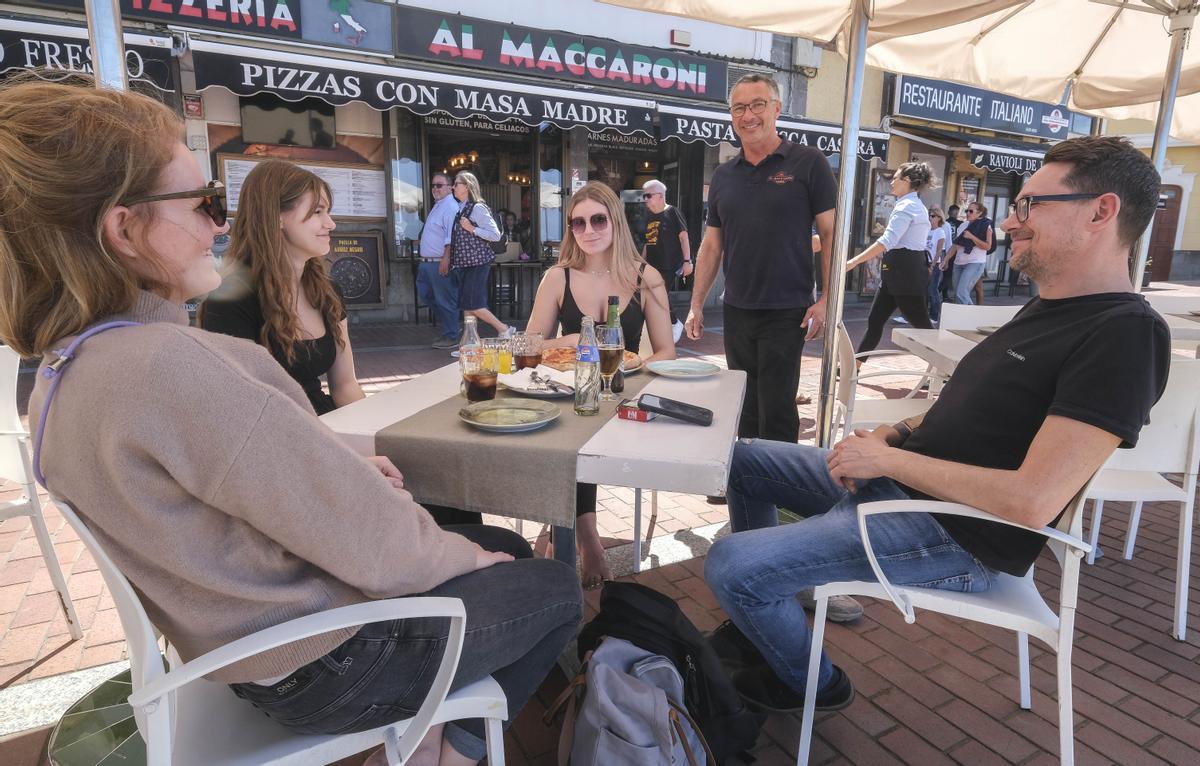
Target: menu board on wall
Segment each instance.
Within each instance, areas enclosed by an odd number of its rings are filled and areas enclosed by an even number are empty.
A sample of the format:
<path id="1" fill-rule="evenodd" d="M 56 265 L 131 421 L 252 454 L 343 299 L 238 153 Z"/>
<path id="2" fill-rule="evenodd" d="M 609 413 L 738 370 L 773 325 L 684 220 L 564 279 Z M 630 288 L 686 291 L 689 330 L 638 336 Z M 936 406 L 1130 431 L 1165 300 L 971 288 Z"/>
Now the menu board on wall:
<path id="1" fill-rule="evenodd" d="M 326 257 L 331 277 L 340 287 L 347 307 L 379 306 L 383 304 L 382 254 L 383 242 L 381 233 L 340 233 L 335 231 L 331 235 L 331 249 Z"/>
<path id="2" fill-rule="evenodd" d="M 319 163 L 311 162 L 295 163 L 320 177 L 328 183 L 333 193 L 332 215 L 337 218 L 383 219 L 387 217 L 386 184 L 386 172 L 378 166 L 341 163 Z M 238 200 L 245 178 L 257 163 L 270 158 L 233 154 L 218 154 L 218 164 L 221 180 L 226 186 L 227 204 L 231 214 L 236 214 Z"/>

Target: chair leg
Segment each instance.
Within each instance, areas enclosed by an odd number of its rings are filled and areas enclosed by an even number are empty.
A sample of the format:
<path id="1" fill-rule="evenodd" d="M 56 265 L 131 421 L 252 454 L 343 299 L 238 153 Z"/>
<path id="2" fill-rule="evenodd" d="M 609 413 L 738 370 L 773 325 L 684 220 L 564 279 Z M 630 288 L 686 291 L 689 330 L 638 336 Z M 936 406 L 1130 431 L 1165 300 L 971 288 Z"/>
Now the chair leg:
<path id="1" fill-rule="evenodd" d="M 1073 693 L 1071 659 L 1073 643 L 1074 615 L 1073 610 L 1064 610 L 1060 624 L 1057 652 L 1057 676 L 1060 740 L 1060 763 L 1064 766 L 1073 766 L 1074 760 L 1073 711 Z"/>
<path id="2" fill-rule="evenodd" d="M 495 718 L 487 718 L 485 722 L 485 732 L 487 752 L 487 761 L 490 766 L 504 766 L 505 762 L 503 729 L 500 720 Z"/>
<path id="3" fill-rule="evenodd" d="M 642 489 L 635 489 L 634 500 L 634 518 L 633 563 L 633 572 L 636 573 L 640 572 L 641 549 L 641 519 Z"/>
<path id="4" fill-rule="evenodd" d="M 1094 507 L 1093 511 L 1089 538 L 1089 542 L 1093 549 L 1087 554 L 1087 562 L 1089 565 L 1094 564 L 1095 559 L 1099 553 L 1099 549 L 1098 538 L 1103 508 L 1104 500 L 1093 500 Z"/>
<path id="5" fill-rule="evenodd" d="M 1128 560 L 1132 558 L 1135 546 L 1143 503 L 1141 500 L 1134 503 L 1130 514 L 1127 531 L 1125 547 L 1123 553 L 1124 559 Z"/>
<path id="6" fill-rule="evenodd" d="M 1020 707 L 1026 710 L 1031 710 L 1030 676 L 1029 663 L 1029 647 L 1028 634 L 1023 632 L 1017 632 L 1018 650 L 1018 664 Z"/>
<path id="7" fill-rule="evenodd" d="M 1175 639 L 1182 641 L 1186 640 L 1186 624 L 1188 603 L 1194 499 L 1190 497 L 1182 506 L 1181 510 L 1178 537 L 1174 628 Z"/>
<path id="8" fill-rule="evenodd" d="M 817 600 L 814 618 L 802 721 L 801 737 L 798 749 L 797 766 L 807 766 L 810 757 L 812 734 L 815 715 L 815 705 L 824 631 L 828 606 L 828 597 Z"/>
<path id="9" fill-rule="evenodd" d="M 82 639 L 82 632 L 57 555 L 51 541 L 41 510 L 37 508 L 36 494 L 31 494 L 30 517 L 40 549 L 53 585 L 59 597 L 60 603 L 72 640 Z M 27 487 L 27 492 L 35 488 Z"/>

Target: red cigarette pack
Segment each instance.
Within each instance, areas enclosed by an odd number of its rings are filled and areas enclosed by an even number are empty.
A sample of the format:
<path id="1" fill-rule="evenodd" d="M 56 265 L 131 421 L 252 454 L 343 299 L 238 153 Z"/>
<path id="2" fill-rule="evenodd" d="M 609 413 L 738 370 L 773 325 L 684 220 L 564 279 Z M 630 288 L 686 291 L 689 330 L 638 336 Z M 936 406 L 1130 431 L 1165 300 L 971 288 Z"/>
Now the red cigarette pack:
<path id="1" fill-rule="evenodd" d="M 617 416 L 623 419 L 641 422 L 646 422 L 657 418 L 657 413 L 647 411 L 639 409 L 636 400 L 626 399 L 619 403 L 617 410 Z"/>

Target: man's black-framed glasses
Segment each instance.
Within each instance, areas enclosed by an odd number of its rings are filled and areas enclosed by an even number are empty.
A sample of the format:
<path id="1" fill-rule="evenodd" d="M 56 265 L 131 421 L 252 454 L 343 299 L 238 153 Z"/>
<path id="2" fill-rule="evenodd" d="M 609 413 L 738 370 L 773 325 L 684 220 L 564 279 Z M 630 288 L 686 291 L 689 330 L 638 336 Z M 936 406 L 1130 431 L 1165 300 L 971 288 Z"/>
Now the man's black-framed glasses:
<path id="1" fill-rule="evenodd" d="M 199 208 L 218 226 L 224 226 L 227 220 L 227 211 L 225 203 L 226 190 L 224 184 L 219 181 L 215 180 L 208 183 L 204 188 L 158 195 L 151 195 L 135 198 L 124 203 L 127 206 L 147 202 L 161 201 L 177 199 L 202 198 Z"/>
<path id="2" fill-rule="evenodd" d="M 654 196 L 662 193 L 659 192 L 647 192 L 642 194 L 643 201 L 648 201 Z"/>
<path id="3" fill-rule="evenodd" d="M 1019 198 L 1009 206 L 1010 214 L 1015 214 L 1018 222 L 1023 223 L 1028 220 L 1031 206 L 1046 202 L 1069 201 L 1078 201 L 1094 199 L 1103 195 L 1100 193 L 1073 193 L 1069 194 L 1032 195 Z"/>
<path id="4" fill-rule="evenodd" d="M 447 182 L 431 182 L 431 188 L 437 189 L 444 188 L 448 188 L 452 185 Z"/>
<path id="5" fill-rule="evenodd" d="M 762 114 L 766 109 L 769 104 L 777 99 L 756 99 L 748 104 L 740 103 L 730 105 L 730 112 L 733 117 L 738 118 L 742 117 L 748 109 L 752 113 L 756 115 Z"/>

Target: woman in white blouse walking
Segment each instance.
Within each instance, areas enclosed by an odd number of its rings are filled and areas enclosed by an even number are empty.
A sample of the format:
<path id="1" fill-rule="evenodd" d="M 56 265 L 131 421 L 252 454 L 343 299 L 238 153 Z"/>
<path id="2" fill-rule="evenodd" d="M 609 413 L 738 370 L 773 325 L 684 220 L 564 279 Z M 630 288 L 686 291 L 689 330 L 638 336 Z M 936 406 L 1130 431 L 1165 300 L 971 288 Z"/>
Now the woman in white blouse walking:
<path id="1" fill-rule="evenodd" d="M 930 229 L 928 210 L 918 195 L 919 190 L 932 186 L 936 181 L 930 166 L 923 162 L 910 162 L 902 165 L 895 171 L 890 187 L 897 200 L 884 232 L 876 242 L 846 263 L 847 271 L 883 254 L 882 280 L 868 316 L 868 327 L 858 348 L 859 353 L 872 350 L 879 344 L 885 324 L 897 308 L 911 325 L 918 328 L 932 328 L 925 299 L 929 278 L 926 254 L 926 242 Z"/>

